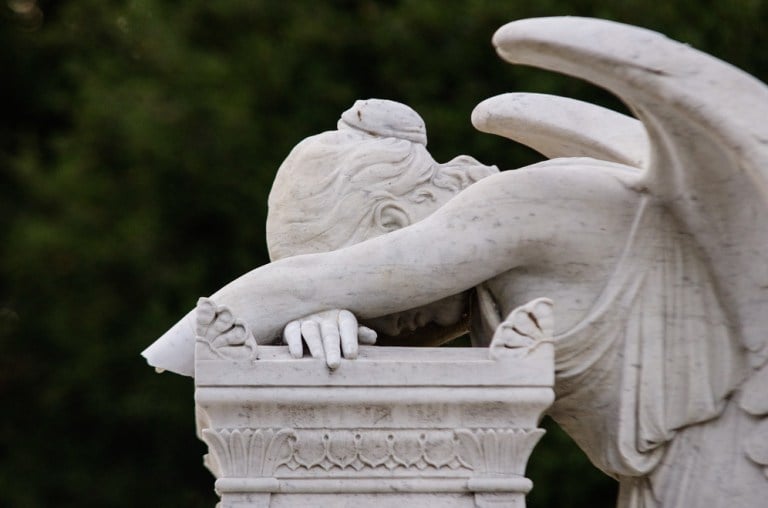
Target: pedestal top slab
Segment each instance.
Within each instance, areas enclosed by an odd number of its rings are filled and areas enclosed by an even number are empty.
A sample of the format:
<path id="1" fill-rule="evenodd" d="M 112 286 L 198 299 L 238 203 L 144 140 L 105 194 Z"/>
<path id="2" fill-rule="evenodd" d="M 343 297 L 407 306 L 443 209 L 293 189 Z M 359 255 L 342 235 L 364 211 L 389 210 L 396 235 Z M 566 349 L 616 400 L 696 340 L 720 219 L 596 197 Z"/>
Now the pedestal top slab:
<path id="1" fill-rule="evenodd" d="M 339 369 L 329 370 L 324 361 L 311 358 L 293 359 L 285 346 L 260 346 L 254 360 L 197 360 L 195 378 L 197 386 L 360 386 L 505 386 L 550 387 L 554 384 L 553 353 L 552 344 L 541 344 L 534 349 L 526 349 L 502 351 L 495 359 L 491 359 L 487 348 L 426 348 L 361 346 L 358 359 L 342 360 Z"/>

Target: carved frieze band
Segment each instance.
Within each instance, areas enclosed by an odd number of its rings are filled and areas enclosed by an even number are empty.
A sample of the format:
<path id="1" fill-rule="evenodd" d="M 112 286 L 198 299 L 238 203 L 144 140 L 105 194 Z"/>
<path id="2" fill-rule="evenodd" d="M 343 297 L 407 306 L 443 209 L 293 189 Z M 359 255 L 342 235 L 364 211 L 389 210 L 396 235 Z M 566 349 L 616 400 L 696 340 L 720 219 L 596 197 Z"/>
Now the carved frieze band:
<path id="1" fill-rule="evenodd" d="M 282 466 L 291 471 L 302 469 L 328 472 L 332 470 L 357 471 L 385 470 L 421 473 L 429 471 L 462 470 L 469 472 L 523 475 L 528 457 L 544 431 L 540 429 L 464 429 L 454 430 L 374 429 L 340 430 L 314 429 L 204 429 L 202 435 L 217 463 L 213 471 L 222 477 L 270 477 Z"/>

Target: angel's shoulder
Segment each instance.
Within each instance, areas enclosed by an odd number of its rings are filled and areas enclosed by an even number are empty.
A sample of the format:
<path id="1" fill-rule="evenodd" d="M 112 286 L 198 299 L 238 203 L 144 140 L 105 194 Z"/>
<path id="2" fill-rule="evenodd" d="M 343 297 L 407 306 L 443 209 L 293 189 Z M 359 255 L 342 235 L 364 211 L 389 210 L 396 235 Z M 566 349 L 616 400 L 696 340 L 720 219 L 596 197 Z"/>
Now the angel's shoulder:
<path id="1" fill-rule="evenodd" d="M 642 171 L 625 165 L 588 158 L 562 158 L 550 160 L 515 170 L 505 171 L 480 181 L 464 191 L 469 199 L 478 200 L 491 200 L 503 203 L 514 203 L 530 207 L 541 206 L 578 209 L 583 207 L 592 208 L 597 205 L 602 208 L 615 206 L 623 208 L 637 202 L 643 192 L 637 188 Z"/>

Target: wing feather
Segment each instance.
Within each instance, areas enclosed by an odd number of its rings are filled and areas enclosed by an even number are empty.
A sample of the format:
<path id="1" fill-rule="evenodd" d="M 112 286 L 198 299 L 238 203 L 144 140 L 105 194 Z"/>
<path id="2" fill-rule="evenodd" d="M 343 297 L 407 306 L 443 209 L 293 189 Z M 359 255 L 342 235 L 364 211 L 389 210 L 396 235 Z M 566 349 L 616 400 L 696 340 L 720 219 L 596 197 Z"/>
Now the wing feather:
<path id="1" fill-rule="evenodd" d="M 599 106 L 573 99 L 543 94 L 525 93 L 508 93 L 487 99 L 476 106 L 472 114 L 472 123 L 480 131 L 499 135 L 528 146 L 550 158 L 565 157 L 590 157 L 640 168 L 645 166 L 649 151 L 647 135 L 641 122 L 633 118 Z"/>
<path id="2" fill-rule="evenodd" d="M 747 455 L 768 473 L 768 362 L 768 166 L 768 87 L 737 68 L 652 31 L 603 20 L 570 17 L 532 19 L 513 22 L 499 29 L 493 39 L 499 55 L 509 62 L 535 66 L 578 77 L 608 89 L 624 101 L 643 124 L 648 136 L 649 150 L 643 166 L 642 188 L 666 205 L 685 232 L 690 233 L 701 248 L 713 275 L 719 299 L 731 323 L 733 339 L 744 355 L 744 362 L 733 362 L 731 368 L 745 370 L 734 378 L 732 390 L 740 389 L 739 406 L 758 418 L 759 424 L 743 441 Z M 507 129 L 497 121 L 488 130 L 506 135 Z M 548 116 L 547 108 L 537 104 L 530 112 Z M 680 367 L 685 368 L 685 358 L 669 359 Z M 546 125 L 546 121 L 525 119 L 530 125 Z M 679 340 L 694 342 L 702 337 L 683 337 Z M 566 131 L 574 131 L 574 124 L 566 122 Z M 524 134 L 509 136 L 526 142 Z M 586 136 L 601 135 L 597 129 Z M 561 121 L 555 113 L 553 122 Z"/>
<path id="3" fill-rule="evenodd" d="M 762 365 L 768 356 L 768 334 L 761 322 L 768 305 L 768 261 L 765 256 L 768 243 L 768 121 L 768 88 L 755 78 L 732 66 L 652 31 L 608 21 L 573 17 L 522 20 L 505 25 L 493 37 L 499 55 L 509 62 L 532 65 L 579 77 L 604 87 L 625 101 L 643 123 L 648 133 L 651 149 L 643 182 L 654 195 L 667 201 L 677 217 L 696 238 L 708 257 L 721 289 L 724 303 L 738 331 L 742 345 L 749 349 L 752 365 Z"/>

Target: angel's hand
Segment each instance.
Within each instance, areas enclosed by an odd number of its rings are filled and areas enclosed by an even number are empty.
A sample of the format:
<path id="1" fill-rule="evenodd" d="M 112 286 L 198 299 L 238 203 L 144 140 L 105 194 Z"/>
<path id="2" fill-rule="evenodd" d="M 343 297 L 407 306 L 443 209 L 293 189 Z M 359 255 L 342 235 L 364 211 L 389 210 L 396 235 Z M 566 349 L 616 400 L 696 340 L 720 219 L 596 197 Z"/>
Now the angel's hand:
<path id="1" fill-rule="evenodd" d="M 330 369 L 336 369 L 340 364 L 341 353 L 347 359 L 356 359 L 358 352 L 358 344 L 372 344 L 376 342 L 377 335 L 375 331 L 369 328 L 358 324 L 356 317 L 350 312 L 346 310 L 333 309 L 310 315 L 287 324 L 283 332 L 283 340 L 288 345 L 290 354 L 295 358 L 301 358 L 303 354 L 303 345 L 302 338 L 306 343 L 311 355 L 316 358 L 325 358 L 327 364 Z"/>

